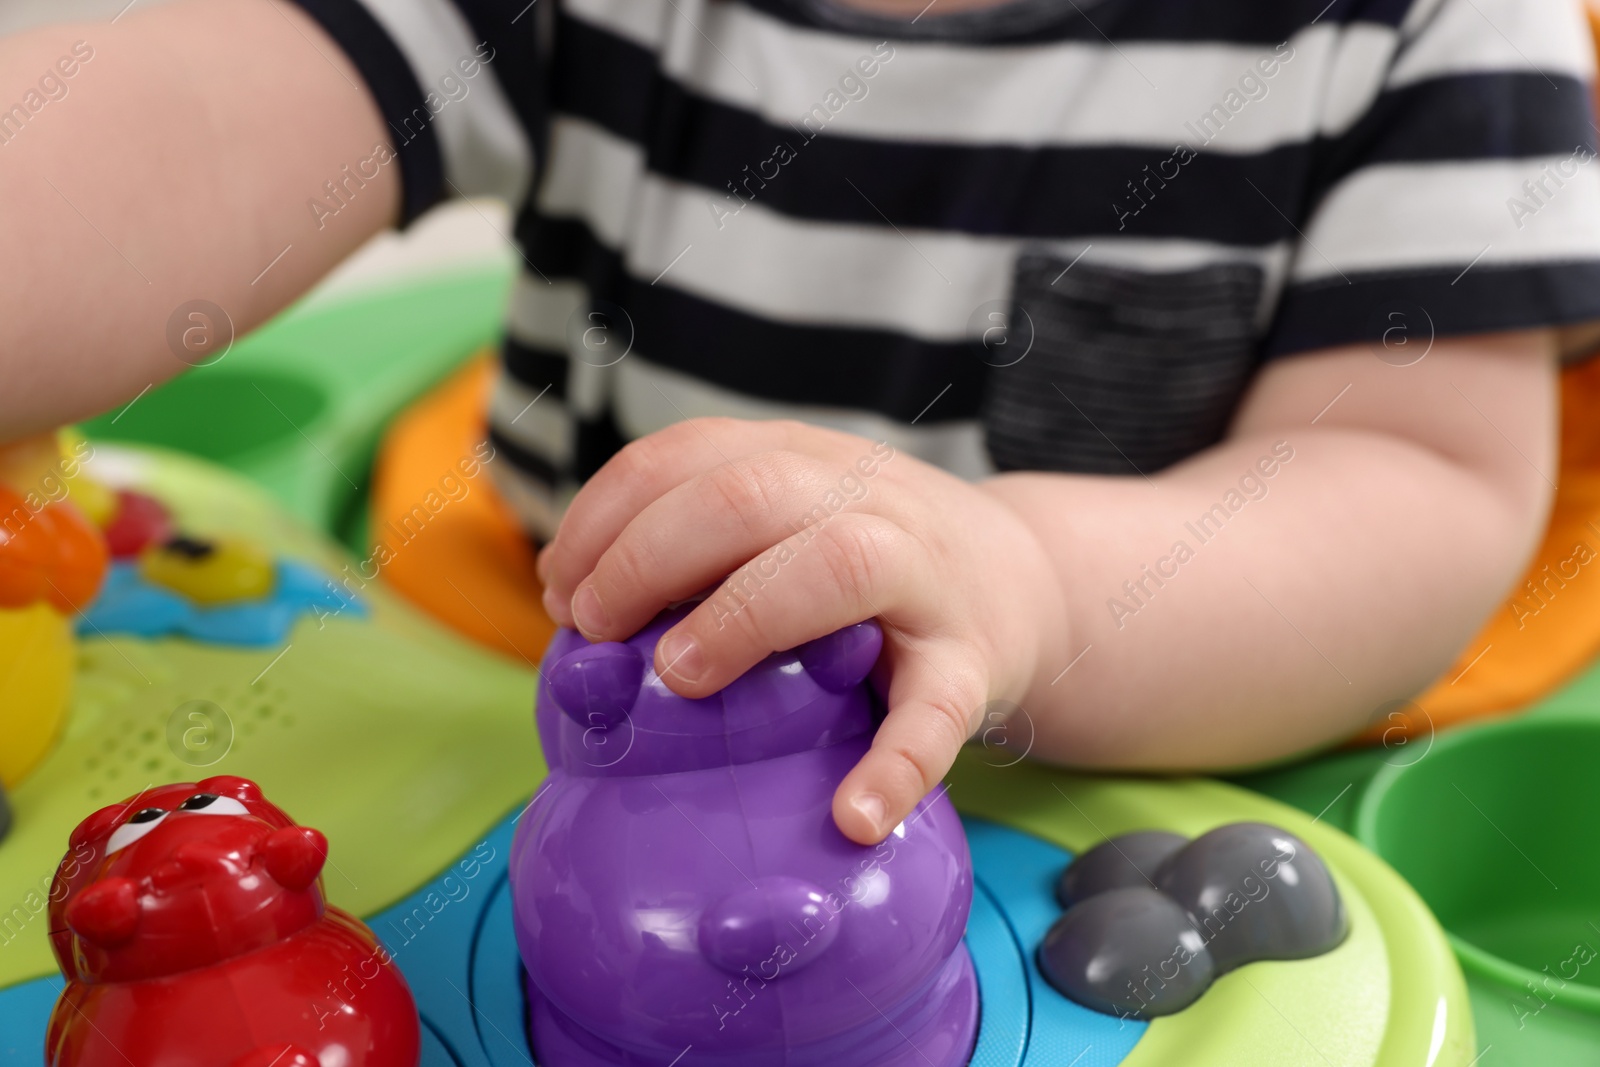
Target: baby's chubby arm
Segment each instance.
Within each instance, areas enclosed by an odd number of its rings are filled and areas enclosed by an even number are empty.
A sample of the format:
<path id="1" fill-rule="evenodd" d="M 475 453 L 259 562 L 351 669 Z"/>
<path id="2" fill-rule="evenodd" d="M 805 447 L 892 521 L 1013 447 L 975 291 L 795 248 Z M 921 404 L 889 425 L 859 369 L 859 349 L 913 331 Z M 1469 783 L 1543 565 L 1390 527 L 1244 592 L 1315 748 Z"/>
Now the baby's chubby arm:
<path id="1" fill-rule="evenodd" d="M 1039 756 L 1078 765 L 1156 769 L 1232 769 L 1285 757 L 1350 735 L 1380 719 L 1387 706 L 1416 694 L 1450 664 L 1522 571 L 1542 535 L 1556 476 L 1557 378 L 1553 341 L 1545 332 L 1439 339 L 1421 361 L 1401 368 L 1382 361 L 1365 345 L 1281 359 L 1263 368 L 1223 443 L 1151 479 L 1099 479 L 1015 473 L 987 485 L 1037 532 L 1071 598 L 1071 652 L 1094 647 L 1054 686 L 1047 664 L 1021 705 L 1033 714 Z M 1194 552 L 1161 587 L 1145 576 L 1182 540 Z M 1217 530 L 1216 504 L 1243 505 Z"/>
<path id="2" fill-rule="evenodd" d="M 676 692 L 709 695 L 761 658 L 869 616 L 883 620 L 886 640 L 879 676 L 890 710 L 870 752 L 838 788 L 833 809 L 841 830 L 862 843 L 881 839 L 944 776 L 964 739 L 992 720 L 996 700 L 1019 706 L 1003 734 L 1035 757 L 1082 766 L 1140 769 L 1225 769 L 1283 757 L 1356 733 L 1386 702 L 1411 696 L 1449 663 L 1522 568 L 1543 530 L 1554 476 L 1556 405 L 1554 344 L 1545 332 L 1439 340 L 1418 364 L 1397 368 L 1364 346 L 1286 358 L 1263 369 L 1223 443 L 1149 478 L 1013 473 L 974 487 L 879 443 L 798 424 L 694 420 L 632 443 L 584 487 L 539 562 L 551 614 L 596 639 L 623 639 L 664 606 L 732 576 L 659 644 L 655 667 Z"/>
<path id="3" fill-rule="evenodd" d="M 180 305 L 201 298 L 223 308 L 239 334 L 273 314 L 398 214 L 398 164 L 390 163 L 320 229 L 306 203 L 345 167 L 368 157 L 390 134 L 354 67 L 321 28 L 296 7 L 267 0 L 179 0 L 144 11 L 135 6 L 116 21 L 45 27 L 0 40 L 0 319 L 0 441 L 48 429 L 110 408 L 186 368 L 168 344 L 168 322 Z"/>

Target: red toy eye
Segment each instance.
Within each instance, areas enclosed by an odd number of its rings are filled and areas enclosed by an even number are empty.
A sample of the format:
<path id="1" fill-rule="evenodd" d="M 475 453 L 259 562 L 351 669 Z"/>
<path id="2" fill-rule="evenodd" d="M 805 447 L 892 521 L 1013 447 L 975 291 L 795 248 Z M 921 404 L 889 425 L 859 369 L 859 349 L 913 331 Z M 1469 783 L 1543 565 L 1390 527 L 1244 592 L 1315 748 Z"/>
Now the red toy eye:
<path id="1" fill-rule="evenodd" d="M 191 796 L 178 806 L 178 811 L 214 815 L 249 815 L 248 809 L 239 800 L 210 793 L 202 793 Z"/>
<path id="2" fill-rule="evenodd" d="M 132 844 L 147 834 L 163 821 L 170 812 L 160 808 L 146 808 L 137 812 L 112 833 L 107 843 L 107 855 L 112 854 Z"/>

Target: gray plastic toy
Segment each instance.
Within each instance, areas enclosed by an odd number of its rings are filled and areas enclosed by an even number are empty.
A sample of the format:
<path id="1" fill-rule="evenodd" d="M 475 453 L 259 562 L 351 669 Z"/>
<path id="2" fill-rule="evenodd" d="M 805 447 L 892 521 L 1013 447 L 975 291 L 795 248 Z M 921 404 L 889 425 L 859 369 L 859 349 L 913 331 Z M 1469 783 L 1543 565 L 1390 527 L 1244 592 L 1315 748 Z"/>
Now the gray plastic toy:
<path id="1" fill-rule="evenodd" d="M 1076 858 L 1058 881 L 1057 896 L 1067 910 L 1047 934 L 1037 956 L 1042 973 L 1058 991 L 1088 1008 L 1120 1016 L 1148 1018 L 1180 1012 L 1200 997 L 1217 976 L 1260 959 L 1293 960 L 1319 955 L 1341 944 L 1348 931 L 1348 917 L 1326 866 L 1305 842 L 1282 829 L 1258 822 L 1223 825 L 1191 841 L 1169 832 L 1143 831 L 1107 840 Z"/>

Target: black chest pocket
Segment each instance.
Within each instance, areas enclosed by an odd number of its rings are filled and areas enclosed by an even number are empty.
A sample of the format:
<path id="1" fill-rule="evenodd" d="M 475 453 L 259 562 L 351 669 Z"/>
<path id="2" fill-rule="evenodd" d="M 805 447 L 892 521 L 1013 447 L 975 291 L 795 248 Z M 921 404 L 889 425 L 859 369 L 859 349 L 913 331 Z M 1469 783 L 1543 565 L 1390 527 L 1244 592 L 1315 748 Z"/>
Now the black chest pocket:
<path id="1" fill-rule="evenodd" d="M 1152 473 L 1219 441 L 1257 366 L 1257 318 L 1264 282 L 1263 270 L 1251 264 L 1219 264 L 1175 272 L 1152 272 L 1076 263 L 1051 255 L 1025 254 L 1017 261 L 1007 342 L 995 355 L 1027 348 L 1025 357 L 997 359 L 989 375 L 981 414 L 988 453 L 998 468 L 1110 474 Z"/>

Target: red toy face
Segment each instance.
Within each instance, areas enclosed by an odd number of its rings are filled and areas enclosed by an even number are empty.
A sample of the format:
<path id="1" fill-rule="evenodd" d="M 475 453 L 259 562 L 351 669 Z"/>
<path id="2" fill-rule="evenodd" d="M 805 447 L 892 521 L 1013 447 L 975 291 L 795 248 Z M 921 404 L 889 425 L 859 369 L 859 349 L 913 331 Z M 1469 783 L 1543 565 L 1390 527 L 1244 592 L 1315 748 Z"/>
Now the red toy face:
<path id="1" fill-rule="evenodd" d="M 92 814 L 73 832 L 70 851 L 58 869 L 51 893 L 52 942 L 65 975 L 86 983 L 125 981 L 170 974 L 218 962 L 271 944 L 313 923 L 325 910 L 318 878 L 326 857 L 326 840 L 318 831 L 297 826 L 247 779 L 221 775 L 204 781 L 159 787 Z"/>

